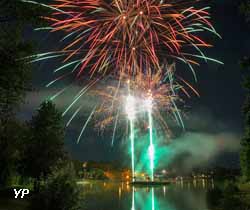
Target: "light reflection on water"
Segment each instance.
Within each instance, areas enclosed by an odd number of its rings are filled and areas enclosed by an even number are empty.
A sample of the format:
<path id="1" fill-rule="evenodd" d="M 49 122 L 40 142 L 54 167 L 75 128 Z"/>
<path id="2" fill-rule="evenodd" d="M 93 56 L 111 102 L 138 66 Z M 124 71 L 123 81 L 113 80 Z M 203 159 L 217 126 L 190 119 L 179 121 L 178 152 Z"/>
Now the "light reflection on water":
<path id="1" fill-rule="evenodd" d="M 97 182 L 89 181 L 83 182 L 82 186 L 83 190 L 84 204 L 85 209 L 90 210 L 207 210 L 206 197 L 206 192 L 208 188 L 214 188 L 214 184 L 213 180 L 194 180 L 189 182 L 185 182 L 181 181 L 171 185 L 155 187 L 136 187 L 132 186 L 128 183 L 114 182 Z"/>

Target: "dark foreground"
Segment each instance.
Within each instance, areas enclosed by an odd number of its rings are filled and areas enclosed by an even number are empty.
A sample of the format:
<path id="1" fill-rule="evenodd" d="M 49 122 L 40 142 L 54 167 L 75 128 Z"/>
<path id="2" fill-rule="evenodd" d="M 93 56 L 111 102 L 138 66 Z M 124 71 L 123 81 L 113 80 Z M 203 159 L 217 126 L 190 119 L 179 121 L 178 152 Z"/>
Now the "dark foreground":
<path id="1" fill-rule="evenodd" d="M 210 180 L 199 180 L 201 181 L 185 182 L 179 182 L 166 185 L 148 186 L 144 185 L 134 186 L 129 183 L 107 182 L 97 181 L 84 181 L 79 183 L 82 189 L 82 209 L 95 210 L 117 210 L 115 209 L 124 210 L 133 210 L 137 209 L 144 210 L 191 210 L 222 209 L 215 207 L 212 208 L 207 198 L 207 193 L 219 186 L 223 183 L 215 183 Z M 0 210 L 26 210 L 28 204 L 28 200 L 22 199 L 12 199 L 8 197 L 0 199 Z M 245 199 L 250 198 L 248 189 L 245 185 L 244 191 L 239 194 L 245 193 Z"/>

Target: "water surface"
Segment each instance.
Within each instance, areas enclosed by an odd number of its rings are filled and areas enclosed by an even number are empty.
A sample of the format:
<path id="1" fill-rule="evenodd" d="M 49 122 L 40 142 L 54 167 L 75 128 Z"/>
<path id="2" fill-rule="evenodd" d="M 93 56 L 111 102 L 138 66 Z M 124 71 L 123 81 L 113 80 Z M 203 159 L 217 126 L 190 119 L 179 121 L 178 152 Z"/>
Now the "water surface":
<path id="1" fill-rule="evenodd" d="M 113 182 L 99 182 L 87 181 L 82 183 L 84 202 L 85 209 L 90 210 L 204 210 L 208 209 L 206 201 L 206 191 L 210 188 L 214 187 L 213 180 L 195 180 L 197 181 L 185 182 L 181 182 L 165 186 L 149 187 L 133 187 L 127 183 Z"/>

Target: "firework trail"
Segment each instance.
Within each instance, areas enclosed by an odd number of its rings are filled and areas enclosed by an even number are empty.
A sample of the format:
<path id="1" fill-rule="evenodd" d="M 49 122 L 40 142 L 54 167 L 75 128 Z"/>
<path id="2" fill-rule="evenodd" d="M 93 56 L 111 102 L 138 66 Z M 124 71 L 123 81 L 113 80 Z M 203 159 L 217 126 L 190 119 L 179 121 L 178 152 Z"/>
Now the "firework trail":
<path id="1" fill-rule="evenodd" d="M 126 112 L 128 116 L 130 127 L 130 132 L 131 150 L 131 157 L 132 175 L 132 179 L 134 182 L 135 175 L 134 152 L 134 140 L 135 136 L 134 131 L 134 121 L 136 116 L 135 115 L 135 98 L 133 96 L 129 95 L 127 96 L 126 105 Z"/>
<path id="2" fill-rule="evenodd" d="M 150 142 L 148 151 L 149 153 L 150 164 L 151 176 L 151 180 L 154 181 L 154 152 L 153 135 L 153 126 L 152 111 L 153 101 L 152 97 L 151 92 L 150 92 L 148 97 L 147 97 L 145 101 L 146 109 L 148 114 L 149 134 Z"/>

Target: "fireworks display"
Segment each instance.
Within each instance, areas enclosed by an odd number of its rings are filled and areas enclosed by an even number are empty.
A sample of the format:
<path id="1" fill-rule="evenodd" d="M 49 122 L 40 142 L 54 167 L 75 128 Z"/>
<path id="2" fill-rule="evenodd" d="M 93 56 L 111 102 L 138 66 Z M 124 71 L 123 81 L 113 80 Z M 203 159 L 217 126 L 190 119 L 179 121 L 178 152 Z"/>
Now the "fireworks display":
<path id="1" fill-rule="evenodd" d="M 131 147 L 132 171 L 134 171 L 134 153 L 135 127 L 139 128 L 142 123 L 143 125 L 142 132 L 149 132 L 149 141 L 148 154 L 150 161 L 150 167 L 152 172 L 151 177 L 153 181 L 154 157 L 153 128 L 162 131 L 169 137 L 171 133 L 168 125 L 167 120 L 171 119 L 181 126 L 184 126 L 177 104 L 183 102 L 179 96 L 179 93 L 188 94 L 187 88 L 191 89 L 196 94 L 198 94 L 188 83 L 183 80 L 178 81 L 175 77 L 174 79 L 175 65 L 167 65 L 165 73 L 160 71 L 152 75 L 145 73 L 139 73 L 131 81 L 129 75 L 123 75 L 119 81 L 112 85 L 108 85 L 106 89 L 94 90 L 92 94 L 97 96 L 102 99 L 102 102 L 96 110 L 95 114 L 97 119 L 96 127 L 102 130 L 110 125 L 114 125 L 112 139 L 112 145 L 114 141 L 115 134 L 118 124 L 122 124 L 128 120 L 129 130 L 130 132 L 129 137 L 131 141 Z M 167 115 L 167 119 L 162 115 Z"/>
<path id="2" fill-rule="evenodd" d="M 96 127 L 102 130 L 111 124 L 126 121 L 126 118 L 135 120 L 139 119 L 147 123 L 148 117 L 145 113 L 149 112 L 152 114 L 153 118 L 157 120 L 157 125 L 159 125 L 160 129 L 165 131 L 170 136 L 170 129 L 163 115 L 167 115 L 171 119 L 181 126 L 184 126 L 181 116 L 181 114 L 177 104 L 184 101 L 179 97 L 179 93 L 181 92 L 189 97 L 188 89 L 198 95 L 194 88 L 182 79 L 174 79 L 175 65 L 168 65 L 165 72 L 160 71 L 152 75 L 150 74 L 138 73 L 132 81 L 129 75 L 123 75 L 120 80 L 112 80 L 114 85 L 108 85 L 103 89 L 95 90 L 90 94 L 98 96 L 102 101 L 96 111 L 97 120 Z"/>
<path id="3" fill-rule="evenodd" d="M 63 0 L 55 0 L 49 5 L 42 5 L 51 9 L 51 14 L 42 18 L 48 21 L 50 27 L 40 28 L 36 30 L 48 30 L 53 33 L 58 32 L 64 34 L 60 40 L 62 47 L 58 50 L 31 56 L 33 62 L 56 58 L 62 58 L 62 64 L 53 71 L 61 74 L 47 85 L 48 87 L 72 74 L 77 79 L 89 77 L 89 82 L 75 95 L 72 102 L 63 113 L 64 116 L 76 103 L 87 92 L 96 96 L 101 99 L 101 103 L 94 106 L 82 128 L 78 139 L 78 143 L 91 118 L 96 120 L 96 127 L 102 130 L 109 125 L 113 125 L 112 145 L 114 140 L 117 127 L 120 122 L 127 122 L 129 129 L 129 136 L 131 144 L 131 157 L 133 178 L 135 173 L 134 156 L 135 127 L 142 122 L 146 125 L 149 134 L 148 151 L 148 155 L 150 160 L 151 180 L 154 181 L 154 149 L 153 128 L 158 127 L 170 136 L 170 131 L 166 118 L 171 118 L 184 128 L 184 125 L 177 102 L 183 102 L 178 93 L 182 92 L 189 97 L 189 89 L 198 95 L 195 89 L 179 76 L 182 72 L 175 68 L 175 63 L 181 62 L 186 64 L 191 70 L 196 79 L 195 72 L 193 66 L 198 66 L 201 61 L 211 61 L 222 64 L 219 60 L 206 57 L 202 50 L 213 46 L 202 39 L 202 32 L 209 32 L 220 37 L 210 22 L 209 7 L 201 7 L 198 0 Z M 67 123 L 67 127 L 80 111 L 83 105 L 76 109 Z M 54 99 L 68 89 L 64 88 L 50 98 Z M 98 88 L 98 83 L 106 79 L 106 87 Z M 38 2 L 22 0 L 27 3 L 39 4 Z M 173 63 L 167 66 L 166 63 Z"/>
<path id="4" fill-rule="evenodd" d="M 48 17 L 43 17 L 50 22 L 50 27 L 43 28 L 52 32 L 62 31 L 66 34 L 62 39 L 64 46 L 61 50 L 39 55 L 38 60 L 59 57 L 64 57 L 64 65 L 56 70 L 58 71 L 71 66 L 77 70 L 78 77 L 85 71 L 89 72 L 92 76 L 96 73 L 106 74 L 111 72 L 119 74 L 124 73 L 135 75 L 139 72 L 151 71 L 156 72 L 161 69 L 161 64 L 164 59 L 170 59 L 179 60 L 187 64 L 194 73 L 192 65 L 199 65 L 199 59 L 212 60 L 216 62 L 220 62 L 205 56 L 201 49 L 213 46 L 200 38 L 200 32 L 206 31 L 211 32 L 219 36 L 209 21 L 210 16 L 208 11 L 209 7 L 199 8 L 194 7 L 200 1 L 180 0 L 161 1 L 149 0 L 84 0 L 55 0 L 53 4 L 48 6 L 55 11 Z"/>

